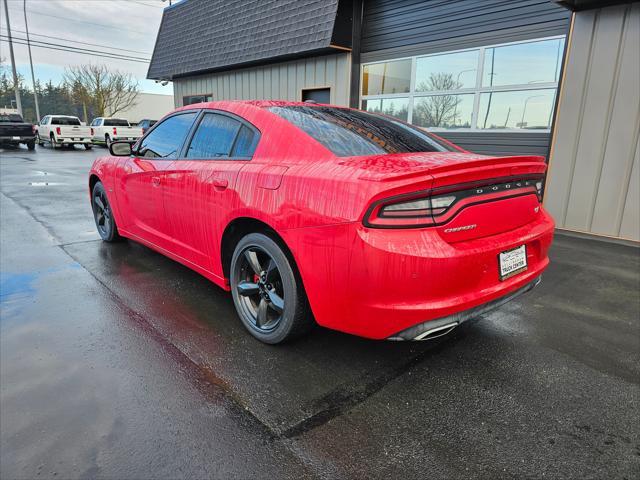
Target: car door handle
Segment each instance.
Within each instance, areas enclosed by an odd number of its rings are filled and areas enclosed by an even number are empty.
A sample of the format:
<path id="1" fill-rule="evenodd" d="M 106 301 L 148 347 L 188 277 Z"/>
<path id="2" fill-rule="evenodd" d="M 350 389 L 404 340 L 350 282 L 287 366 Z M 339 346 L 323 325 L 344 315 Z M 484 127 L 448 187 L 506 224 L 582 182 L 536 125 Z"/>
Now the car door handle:
<path id="1" fill-rule="evenodd" d="M 228 180 L 224 178 L 217 177 L 213 177 L 212 182 L 213 186 L 217 189 L 222 190 L 226 189 L 228 186 Z"/>
<path id="2" fill-rule="evenodd" d="M 155 187 L 159 187 L 161 183 L 161 178 L 159 177 L 152 177 L 152 185 Z"/>

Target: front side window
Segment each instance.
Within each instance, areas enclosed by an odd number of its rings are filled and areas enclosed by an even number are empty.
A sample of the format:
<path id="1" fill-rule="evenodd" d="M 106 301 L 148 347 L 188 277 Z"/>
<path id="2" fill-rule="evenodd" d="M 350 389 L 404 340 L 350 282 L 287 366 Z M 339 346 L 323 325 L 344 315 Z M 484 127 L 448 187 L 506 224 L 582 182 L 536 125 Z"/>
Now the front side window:
<path id="1" fill-rule="evenodd" d="M 550 129 L 564 46 L 564 37 L 546 39 L 477 48 L 467 50 L 419 56 L 407 59 L 363 65 L 362 108 L 369 111 L 383 113 L 425 128 L 450 130 L 455 129 Z M 405 78 L 402 89 L 397 88 L 399 78 Z M 400 65 L 404 65 L 403 75 L 399 75 Z M 391 89 L 384 85 L 395 85 Z"/>
<path id="2" fill-rule="evenodd" d="M 172 159 L 177 158 L 178 154 L 191 127 L 197 115 L 197 112 L 188 112 L 190 113 L 179 114 L 168 118 L 161 123 L 142 140 L 137 150 L 139 156 L 149 158 L 159 158 Z"/>
<path id="3" fill-rule="evenodd" d="M 439 141 L 424 131 L 392 119 L 360 111 L 330 107 L 294 106 L 290 107 L 269 107 L 270 111 L 280 116 L 305 132 L 339 157 L 395 153 L 453 151 L 452 147 Z"/>

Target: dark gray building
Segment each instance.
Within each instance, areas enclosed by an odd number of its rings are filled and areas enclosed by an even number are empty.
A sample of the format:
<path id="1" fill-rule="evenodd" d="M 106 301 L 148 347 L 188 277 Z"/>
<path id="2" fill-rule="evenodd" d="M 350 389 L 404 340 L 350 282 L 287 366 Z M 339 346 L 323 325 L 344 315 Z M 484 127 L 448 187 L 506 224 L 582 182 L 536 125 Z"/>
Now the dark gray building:
<path id="1" fill-rule="evenodd" d="M 561 228 L 636 241 L 640 240 L 638 133 L 640 128 L 639 69 L 640 20 L 638 3 L 590 0 L 259 0 L 184 0 L 165 10 L 148 75 L 152 79 L 173 81 L 176 106 L 208 100 L 251 99 L 315 100 L 386 113 L 430 130 L 474 152 L 490 154 L 539 154 L 551 157 L 551 166 L 545 202 Z"/>

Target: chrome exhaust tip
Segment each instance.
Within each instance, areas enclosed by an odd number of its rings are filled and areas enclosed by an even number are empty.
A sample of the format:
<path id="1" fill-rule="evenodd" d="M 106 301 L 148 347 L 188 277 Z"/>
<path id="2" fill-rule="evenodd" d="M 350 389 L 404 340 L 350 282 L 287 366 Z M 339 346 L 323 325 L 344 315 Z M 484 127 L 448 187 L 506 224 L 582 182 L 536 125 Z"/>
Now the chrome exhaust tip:
<path id="1" fill-rule="evenodd" d="M 454 322 L 449 324 L 427 330 L 421 333 L 412 339 L 415 341 L 429 340 L 441 337 L 446 335 L 458 326 L 458 322 Z"/>

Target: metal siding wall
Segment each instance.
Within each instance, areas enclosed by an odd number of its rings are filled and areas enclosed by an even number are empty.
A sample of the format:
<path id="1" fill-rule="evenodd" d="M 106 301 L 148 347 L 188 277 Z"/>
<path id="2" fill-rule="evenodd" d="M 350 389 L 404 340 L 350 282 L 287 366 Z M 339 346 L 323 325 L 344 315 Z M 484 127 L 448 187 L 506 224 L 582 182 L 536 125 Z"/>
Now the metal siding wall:
<path id="1" fill-rule="evenodd" d="M 472 152 L 481 154 L 505 156 L 508 155 L 537 155 L 546 156 L 548 152 L 550 133 L 525 132 L 521 133 L 517 132 L 500 133 L 488 132 L 466 132 L 444 131 L 434 133 Z"/>
<path id="2" fill-rule="evenodd" d="M 488 35 L 498 39 L 514 28 L 524 35 L 530 32 L 535 36 L 561 34 L 565 33 L 570 15 L 568 11 L 548 0 L 476 0 L 454 1 L 430 0 L 367 0 L 364 5 L 364 17 L 362 39 L 362 53 L 390 49 L 395 49 L 420 44 L 432 44 L 436 42 L 448 42 L 466 37 Z"/>
<path id="3" fill-rule="evenodd" d="M 313 57 L 305 59 L 200 76 L 177 79 L 174 82 L 174 96 L 176 106 L 181 106 L 183 97 L 188 95 L 203 94 L 212 94 L 214 100 L 249 99 L 278 99 L 296 101 L 301 99 L 302 88 L 331 87 L 331 103 L 348 106 L 350 54 L 346 53 L 341 54 Z"/>
<path id="4" fill-rule="evenodd" d="M 638 138 L 640 130 L 640 56 L 637 49 L 640 44 L 640 4 L 635 3 L 576 13 L 561 101 L 559 107 L 545 203 L 561 228 L 636 240 L 640 240 L 640 216 L 638 203 Z"/>

